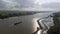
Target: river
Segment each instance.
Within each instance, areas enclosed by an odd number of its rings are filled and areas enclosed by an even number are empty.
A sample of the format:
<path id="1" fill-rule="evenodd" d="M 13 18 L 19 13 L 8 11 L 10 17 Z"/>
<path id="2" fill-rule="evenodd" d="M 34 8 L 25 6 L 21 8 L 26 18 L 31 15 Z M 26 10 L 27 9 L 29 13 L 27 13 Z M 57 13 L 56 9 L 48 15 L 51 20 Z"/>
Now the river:
<path id="1" fill-rule="evenodd" d="M 36 30 L 38 26 L 37 22 L 36 21 L 37 19 L 45 17 L 49 15 L 51 13 L 36 13 L 38 14 L 30 15 L 22 16 L 16 17 L 12 17 L 5 19 L 4 20 L 0 19 L 0 34 L 31 34 L 36 31 Z M 17 23 L 21 21 L 22 23 L 17 25 L 17 26 L 12 25 L 15 23 Z"/>

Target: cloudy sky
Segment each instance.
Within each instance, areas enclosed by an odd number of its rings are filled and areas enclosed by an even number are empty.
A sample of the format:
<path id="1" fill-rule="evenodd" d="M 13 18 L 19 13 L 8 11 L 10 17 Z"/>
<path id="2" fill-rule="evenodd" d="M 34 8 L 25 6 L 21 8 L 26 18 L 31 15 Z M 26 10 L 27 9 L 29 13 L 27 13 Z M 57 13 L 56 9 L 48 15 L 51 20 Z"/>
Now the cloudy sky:
<path id="1" fill-rule="evenodd" d="M 1 9 L 8 10 L 25 10 L 23 11 L 27 10 L 31 11 L 29 10 L 35 11 L 39 10 L 37 11 L 45 10 L 43 11 L 48 10 L 59 10 L 60 8 L 60 0 L 0 0 L 0 9 L 3 10 Z"/>

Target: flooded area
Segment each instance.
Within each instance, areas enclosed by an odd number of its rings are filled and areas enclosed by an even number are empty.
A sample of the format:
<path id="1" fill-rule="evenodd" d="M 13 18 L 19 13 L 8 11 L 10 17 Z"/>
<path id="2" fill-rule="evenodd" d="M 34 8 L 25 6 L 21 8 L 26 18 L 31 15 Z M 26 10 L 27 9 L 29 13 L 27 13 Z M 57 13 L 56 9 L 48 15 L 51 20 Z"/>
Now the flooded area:
<path id="1" fill-rule="evenodd" d="M 37 20 L 40 18 L 42 18 L 47 16 L 51 13 L 36 13 L 38 14 L 30 15 L 22 16 L 16 17 L 12 17 L 5 19 L 0 19 L 0 34 L 31 34 L 36 31 L 37 27 L 39 27 L 37 23 Z M 23 22 L 21 23 L 16 26 L 15 27 L 14 23 L 18 23 L 19 22 Z"/>

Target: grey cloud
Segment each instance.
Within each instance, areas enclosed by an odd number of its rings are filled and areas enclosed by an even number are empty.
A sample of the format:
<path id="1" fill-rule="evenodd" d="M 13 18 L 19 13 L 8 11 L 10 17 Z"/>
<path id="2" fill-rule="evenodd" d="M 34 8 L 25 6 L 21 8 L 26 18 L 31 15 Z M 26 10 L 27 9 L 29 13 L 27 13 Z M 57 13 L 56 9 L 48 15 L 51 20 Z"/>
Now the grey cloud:
<path id="1" fill-rule="evenodd" d="M 0 1 L 0 9 L 5 9 L 16 8 L 20 8 L 18 9 L 25 8 L 30 8 L 28 7 L 35 8 L 40 8 L 38 7 L 47 8 L 60 8 L 60 2 L 49 3 L 43 4 L 41 6 L 34 4 L 34 0 L 12 0 L 14 1 L 10 0 L 12 3 L 10 5 L 9 2 L 7 3 L 1 0 Z"/>
<path id="2" fill-rule="evenodd" d="M 7 2 L 3 0 L 0 0 L 0 9 L 7 9 L 12 7 L 15 8 L 19 8 L 20 7 L 20 3 L 19 3 L 15 1 L 10 0 L 12 1 L 8 2 L 7 0 Z"/>
<path id="3" fill-rule="evenodd" d="M 27 8 L 27 7 L 35 7 L 36 5 L 35 6 L 32 0 L 14 0 L 14 1 L 10 0 L 11 2 L 13 2 L 13 3 L 9 4 L 9 2 L 4 1 L 0 0 L 0 10 L 1 8 L 5 8 L 6 9 L 6 8 L 14 7 L 14 8 Z M 14 2 L 15 2 L 15 3 Z"/>
<path id="4" fill-rule="evenodd" d="M 29 0 L 17 0 L 18 3 L 21 3 L 21 6 L 22 8 L 27 7 L 34 7 L 34 3 L 33 2 L 35 1 Z"/>
<path id="5" fill-rule="evenodd" d="M 0 9 L 6 8 L 4 6 L 6 5 L 3 3 L 4 2 L 0 0 Z"/>
<path id="6" fill-rule="evenodd" d="M 51 2 L 53 3 L 48 3 L 40 5 L 44 8 L 60 8 L 60 2 Z"/>

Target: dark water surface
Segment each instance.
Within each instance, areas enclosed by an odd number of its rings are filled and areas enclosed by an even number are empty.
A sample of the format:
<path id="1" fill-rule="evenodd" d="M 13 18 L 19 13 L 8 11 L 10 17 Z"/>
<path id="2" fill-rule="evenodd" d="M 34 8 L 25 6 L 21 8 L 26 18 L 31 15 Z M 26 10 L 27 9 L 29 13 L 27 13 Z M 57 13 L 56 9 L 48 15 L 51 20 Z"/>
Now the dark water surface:
<path id="1" fill-rule="evenodd" d="M 43 13 L 45 14 L 41 13 L 37 13 L 39 14 L 30 15 L 24 16 L 15 17 L 11 17 L 7 19 L 1 20 L 0 18 L 0 34 L 31 34 L 36 31 L 36 30 L 38 26 L 37 22 L 36 21 L 37 19 L 45 17 L 51 13 Z M 23 23 L 19 24 L 16 26 L 12 25 L 15 23 L 18 23 L 16 22 L 21 22 Z"/>

